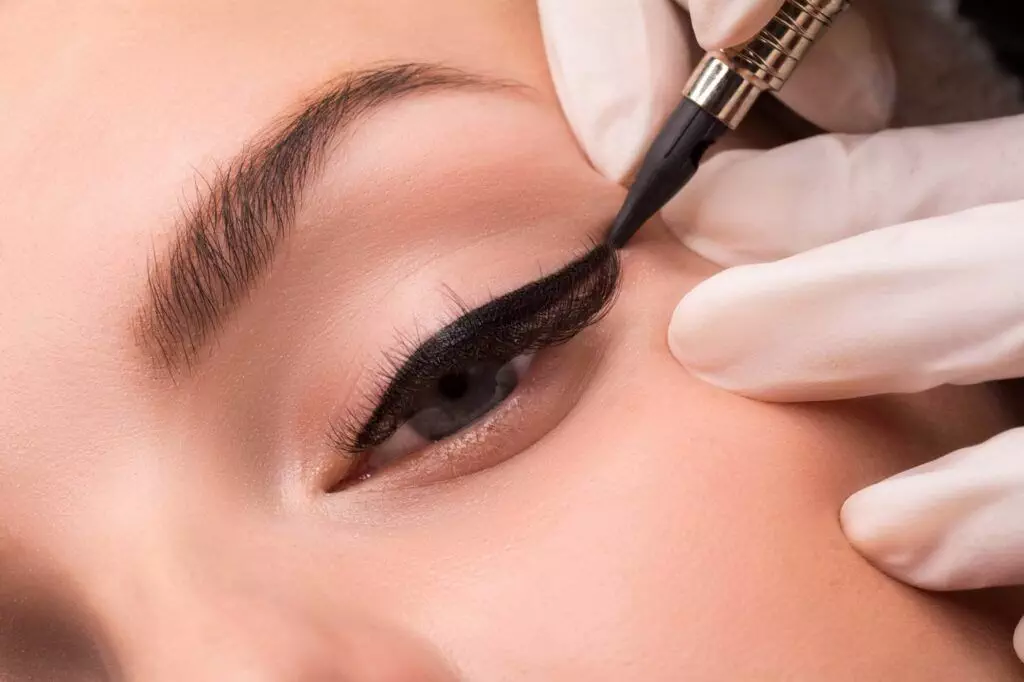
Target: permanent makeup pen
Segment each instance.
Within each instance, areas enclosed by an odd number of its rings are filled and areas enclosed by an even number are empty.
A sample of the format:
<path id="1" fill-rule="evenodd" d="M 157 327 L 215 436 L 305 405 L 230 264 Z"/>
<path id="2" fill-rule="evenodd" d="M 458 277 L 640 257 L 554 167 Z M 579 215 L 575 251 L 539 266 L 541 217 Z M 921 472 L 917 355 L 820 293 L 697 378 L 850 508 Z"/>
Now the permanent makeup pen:
<path id="1" fill-rule="evenodd" d="M 616 248 L 622 248 L 643 224 L 666 204 L 693 176 L 705 151 L 728 130 L 735 129 L 747 114 L 761 93 L 781 89 L 815 41 L 828 27 L 836 16 L 849 5 L 849 0 L 785 0 L 781 8 L 755 37 L 743 45 L 706 54 L 686 84 L 682 100 L 659 131 L 642 162 L 624 202 L 607 235 L 607 241 Z"/>

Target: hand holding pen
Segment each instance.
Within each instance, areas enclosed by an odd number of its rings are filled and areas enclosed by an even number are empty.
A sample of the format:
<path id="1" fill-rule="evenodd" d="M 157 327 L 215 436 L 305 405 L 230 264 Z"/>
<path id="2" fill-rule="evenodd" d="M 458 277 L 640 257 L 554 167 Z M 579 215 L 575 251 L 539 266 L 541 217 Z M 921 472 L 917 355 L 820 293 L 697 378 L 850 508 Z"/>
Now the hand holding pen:
<path id="1" fill-rule="evenodd" d="M 719 50 L 750 41 L 783 4 L 782 0 L 564 0 L 538 0 L 540 16 L 552 74 L 564 112 L 595 168 L 611 179 L 622 182 L 630 175 L 663 121 L 676 105 L 704 50 Z M 855 133 L 884 129 L 892 114 L 895 98 L 896 77 L 887 42 L 880 29 L 855 2 L 807 55 L 777 98 L 799 115 L 826 131 Z"/>
<path id="2" fill-rule="evenodd" d="M 823 135 L 767 151 L 726 151 L 706 163 L 664 219 L 689 248 L 729 269 L 703 282 L 684 298 L 673 315 L 667 339 L 674 354 L 692 373 L 722 388 L 758 399 L 779 401 L 830 400 L 877 394 L 917 392 L 945 384 L 968 384 L 1024 377 L 1024 194 L 1019 181 L 1024 155 L 1011 141 L 1024 137 L 1023 115 L 966 124 L 890 131 L 866 136 Z M 937 591 L 1024 584 L 1024 428 L 1017 428 L 870 487 L 852 496 L 842 511 L 843 527 L 852 543 L 880 569 L 911 584 Z M 675 73 L 677 52 L 688 56 L 683 39 L 671 42 L 671 6 L 663 3 L 618 3 L 610 40 L 643 67 L 630 78 L 614 67 L 615 54 L 596 60 L 593 73 L 587 73 L 579 54 L 549 15 L 544 24 L 563 103 L 580 140 L 595 165 L 613 179 L 622 180 L 673 103 L 673 93 L 657 91 L 658 74 Z M 862 77 L 879 63 L 871 50 L 847 52 L 843 63 L 821 56 L 845 46 L 840 35 L 860 20 L 850 10 L 808 56 L 798 75 L 836 66 L 828 89 L 801 91 L 799 75 L 780 94 L 780 99 L 810 104 L 802 113 L 830 130 L 870 130 L 883 124 L 894 95 L 883 79 Z M 698 21 L 702 17 L 749 19 L 781 2 L 692 2 L 695 31 L 709 48 L 747 39 L 756 26 L 730 32 Z M 1024 623 L 1014 636 L 1017 653 L 1024 659 Z M 619 74 L 594 92 L 582 85 Z M 706 38 L 728 36 L 721 45 Z"/>
<path id="3" fill-rule="evenodd" d="M 1024 150 L 1010 141 L 1024 139 L 1024 114 L 1012 117 L 927 128 L 906 128 L 865 136 L 819 136 L 767 151 L 726 151 L 703 168 L 683 203 L 703 216 L 700 229 L 687 240 L 725 264 L 748 263 L 724 270 L 693 289 L 676 308 L 667 336 L 673 353 L 695 376 L 742 395 L 773 401 L 833 400 L 880 394 L 915 393 L 943 385 L 963 385 L 1024 378 L 1024 193 L 1020 180 Z M 847 538 L 880 569 L 910 584 L 932 590 L 959 590 L 1024 584 L 1024 428 L 1015 428 L 853 494 L 841 511 Z M 759 177 L 759 188 L 749 199 L 753 206 L 766 199 L 770 208 L 754 213 L 728 200 L 731 185 Z M 1022 620 L 1015 635 L 1016 652 L 1024 660 L 1024 624 Z M 1024 395 L 1020 380 L 1008 388 L 1019 401 Z M 814 185 L 812 200 L 799 188 Z"/>

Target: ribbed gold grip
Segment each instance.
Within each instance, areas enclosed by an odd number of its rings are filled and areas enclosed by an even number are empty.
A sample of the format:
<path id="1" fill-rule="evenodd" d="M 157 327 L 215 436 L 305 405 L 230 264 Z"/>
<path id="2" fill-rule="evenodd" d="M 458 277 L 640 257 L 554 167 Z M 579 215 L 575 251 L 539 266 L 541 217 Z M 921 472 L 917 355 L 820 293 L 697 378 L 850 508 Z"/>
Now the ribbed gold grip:
<path id="1" fill-rule="evenodd" d="M 814 42 L 830 25 L 833 19 L 848 6 L 850 0 L 786 0 L 780 9 L 757 35 L 744 45 L 724 51 L 734 67 L 760 83 L 766 89 L 777 91 L 784 85 L 799 62 Z"/>
<path id="2" fill-rule="evenodd" d="M 746 44 L 725 50 L 706 54 L 691 77 L 683 94 L 731 128 L 737 128 L 763 90 L 777 91 L 783 86 L 813 43 L 831 24 L 834 18 L 848 6 L 850 0 L 785 0 L 781 8 L 758 34 Z"/>

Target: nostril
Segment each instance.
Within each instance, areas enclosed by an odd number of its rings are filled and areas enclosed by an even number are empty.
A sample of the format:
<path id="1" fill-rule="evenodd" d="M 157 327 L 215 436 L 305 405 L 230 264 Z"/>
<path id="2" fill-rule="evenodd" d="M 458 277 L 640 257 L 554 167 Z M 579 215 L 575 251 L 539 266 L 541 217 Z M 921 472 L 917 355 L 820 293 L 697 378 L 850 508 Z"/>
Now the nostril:
<path id="1" fill-rule="evenodd" d="M 315 604 L 291 591 L 277 591 L 269 585 L 260 595 L 250 591 L 233 595 L 222 592 L 214 597 L 199 593 L 177 593 L 173 602 L 150 604 L 153 610 L 124 612 L 117 618 L 119 653 L 126 679 L 150 682 L 170 682 L 215 680 L 257 682 L 458 682 L 463 678 L 437 649 L 402 625 L 382 624 L 377 617 L 355 615 L 366 612 L 361 608 L 351 610 L 343 603 L 321 596 Z"/>

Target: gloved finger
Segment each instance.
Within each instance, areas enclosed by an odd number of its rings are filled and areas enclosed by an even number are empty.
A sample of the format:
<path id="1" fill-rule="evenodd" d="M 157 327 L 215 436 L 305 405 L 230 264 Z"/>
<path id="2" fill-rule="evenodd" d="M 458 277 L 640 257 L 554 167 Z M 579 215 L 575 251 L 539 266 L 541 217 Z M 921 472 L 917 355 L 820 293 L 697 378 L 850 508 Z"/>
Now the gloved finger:
<path id="1" fill-rule="evenodd" d="M 966 448 L 866 488 L 850 497 L 841 510 L 843 530 L 854 547 L 884 572 L 913 585 L 932 590 L 958 590 L 1007 585 L 1024 585 L 1024 429 L 1013 429 L 976 446 Z"/>
<path id="2" fill-rule="evenodd" d="M 884 129 L 892 119 L 896 100 L 896 72 L 884 31 L 853 5 L 841 15 L 807 55 L 777 96 L 785 104 L 812 123 L 827 131 L 847 133 L 866 133 Z"/>
<path id="3" fill-rule="evenodd" d="M 699 43 L 707 50 L 722 49 L 744 43 L 756 35 L 782 6 L 786 0 L 675 0 L 690 13 L 693 29 Z"/>
<path id="4" fill-rule="evenodd" d="M 538 8 L 549 65 L 562 108 L 577 138 L 594 167 L 607 178 L 621 183 L 629 175 L 666 116 L 678 103 L 681 90 L 700 56 L 693 54 L 688 27 L 673 4 L 667 0 L 539 0 Z"/>
<path id="5" fill-rule="evenodd" d="M 873 231 L 776 262 L 729 268 L 695 287 L 677 306 L 669 327 L 669 344 L 674 355 L 695 375 L 733 392 L 768 400 L 827 400 L 874 394 L 915 392 L 946 383 L 966 384 L 1024 375 L 1024 208 L 1024 202 L 988 206 L 948 216 Z"/>
<path id="6" fill-rule="evenodd" d="M 837 17 L 832 26 L 816 43 L 778 95 L 781 100 L 797 113 L 824 130 L 853 133 L 875 131 L 884 128 L 892 117 L 896 98 L 896 72 L 883 27 L 855 4 Z M 690 11 L 694 33 L 701 46 L 709 50 L 726 48 L 748 41 L 763 27 L 783 4 L 783 0 L 676 0 Z"/>
<path id="7" fill-rule="evenodd" d="M 1024 167 L 1024 146 L 1010 142 L 1024 137 L 1024 115 L 1000 119 L 953 125 L 887 131 L 866 137 L 821 135 L 768 151 L 733 150 L 709 159 L 687 187 L 662 212 L 662 217 L 687 246 L 718 264 L 728 265 L 775 260 L 876 228 L 952 213 L 980 205 L 1024 198 L 1024 185 L 1019 181 Z"/>

